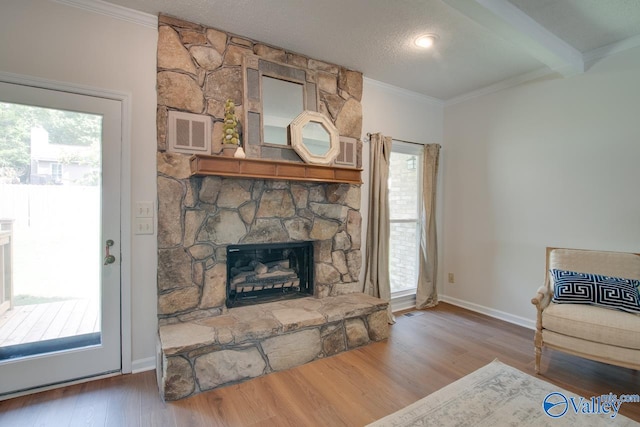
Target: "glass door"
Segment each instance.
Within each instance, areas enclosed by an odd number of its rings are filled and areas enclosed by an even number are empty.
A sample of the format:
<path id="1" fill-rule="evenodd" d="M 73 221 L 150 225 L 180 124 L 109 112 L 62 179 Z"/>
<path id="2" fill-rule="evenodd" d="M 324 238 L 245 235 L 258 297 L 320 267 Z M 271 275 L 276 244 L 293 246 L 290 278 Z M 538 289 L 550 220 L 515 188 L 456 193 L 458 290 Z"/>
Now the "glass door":
<path id="1" fill-rule="evenodd" d="M 121 103 L 113 100 L 0 82 L 0 290 L 0 396 L 16 392 L 120 370 L 120 283 L 119 256 Z"/>

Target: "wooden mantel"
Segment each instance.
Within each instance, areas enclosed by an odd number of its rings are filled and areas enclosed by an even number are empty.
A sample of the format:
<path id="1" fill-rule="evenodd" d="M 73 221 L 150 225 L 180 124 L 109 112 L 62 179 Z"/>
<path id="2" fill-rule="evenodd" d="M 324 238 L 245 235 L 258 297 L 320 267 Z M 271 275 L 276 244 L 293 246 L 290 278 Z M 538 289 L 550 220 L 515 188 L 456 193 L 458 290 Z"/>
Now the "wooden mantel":
<path id="1" fill-rule="evenodd" d="M 362 184 L 361 175 L 362 169 L 315 165 L 309 164 L 261 159 L 243 159 L 231 157 L 204 155 L 193 155 L 190 159 L 191 176 L 223 176 L 245 178 L 272 179 L 335 183 Z"/>

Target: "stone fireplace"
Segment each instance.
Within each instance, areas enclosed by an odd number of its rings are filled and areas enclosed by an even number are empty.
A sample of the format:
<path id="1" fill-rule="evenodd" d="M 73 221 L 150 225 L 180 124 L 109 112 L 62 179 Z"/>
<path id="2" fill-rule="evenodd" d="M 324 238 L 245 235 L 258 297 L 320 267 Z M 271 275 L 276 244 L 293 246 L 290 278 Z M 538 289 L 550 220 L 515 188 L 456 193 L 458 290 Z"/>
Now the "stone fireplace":
<path id="1" fill-rule="evenodd" d="M 360 186 L 354 184 L 192 175 L 189 155 L 167 151 L 167 115 L 170 110 L 210 115 L 213 122 L 211 155 L 220 152 L 224 101 L 233 98 L 240 113 L 243 108 L 242 57 L 248 54 L 304 68 L 317 86 L 319 110 L 332 120 L 342 136 L 358 139 L 361 133 L 361 111 L 362 77 L 360 73 L 241 37 L 166 16 L 160 16 L 158 47 L 158 316 L 159 320 L 158 371 L 161 394 L 168 400 L 178 399 L 202 391 L 288 368 L 385 338 L 387 334 L 386 303 L 360 293 L 361 247 Z M 278 260 L 262 259 L 249 270 L 249 264 L 228 264 L 232 252 L 242 244 L 255 248 L 265 244 L 300 244 L 311 241 L 309 278 L 287 277 L 293 265 L 275 264 Z M 307 280 L 306 289 L 314 297 L 275 301 L 264 304 L 228 307 L 231 281 L 236 280 L 234 290 L 254 296 L 258 289 L 240 280 L 243 272 L 254 278 L 259 274 L 283 274 L 287 280 L 276 282 L 283 287 L 299 288 Z M 357 158 L 361 161 L 361 145 L 358 140 Z"/>

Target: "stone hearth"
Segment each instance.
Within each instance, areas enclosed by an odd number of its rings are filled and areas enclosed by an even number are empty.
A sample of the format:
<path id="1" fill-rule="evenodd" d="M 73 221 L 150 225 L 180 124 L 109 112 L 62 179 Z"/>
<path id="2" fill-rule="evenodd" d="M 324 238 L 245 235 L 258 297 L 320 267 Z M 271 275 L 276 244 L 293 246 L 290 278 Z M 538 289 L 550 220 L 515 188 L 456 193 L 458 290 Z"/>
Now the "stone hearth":
<path id="1" fill-rule="evenodd" d="M 240 382 L 272 372 L 288 369 L 320 358 L 334 355 L 388 337 L 387 302 L 359 293 L 354 294 L 322 298 L 305 298 L 230 309 L 227 314 L 160 327 L 160 352 L 158 372 L 160 391 L 166 400 L 175 400 L 215 388 Z"/>

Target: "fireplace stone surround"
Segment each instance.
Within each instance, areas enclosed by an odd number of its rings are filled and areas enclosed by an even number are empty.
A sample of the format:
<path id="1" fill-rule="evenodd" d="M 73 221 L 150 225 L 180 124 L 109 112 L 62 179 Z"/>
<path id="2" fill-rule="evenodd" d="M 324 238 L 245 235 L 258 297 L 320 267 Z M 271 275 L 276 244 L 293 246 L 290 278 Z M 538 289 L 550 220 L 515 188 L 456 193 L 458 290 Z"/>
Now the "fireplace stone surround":
<path id="1" fill-rule="evenodd" d="M 259 243 L 288 242 L 314 240 L 314 296 L 318 298 L 362 291 L 358 279 L 361 267 L 361 237 L 360 188 L 354 185 L 340 184 L 323 184 L 211 177 L 196 177 L 180 180 L 161 174 L 158 178 L 159 220 L 158 225 L 158 312 L 160 325 L 182 322 L 225 313 L 227 271 L 226 254 L 227 245 Z"/>
<path id="2" fill-rule="evenodd" d="M 318 85 L 319 110 L 332 120 L 342 136 L 359 139 L 361 132 L 361 114 L 362 77 L 360 73 L 200 25 L 161 15 L 159 19 L 158 57 L 158 161 L 158 379 L 161 395 L 167 400 L 173 400 L 268 373 L 288 368 L 386 338 L 388 334 L 386 311 L 388 303 L 361 293 L 362 285 L 359 281 L 362 253 L 359 185 L 274 180 L 192 176 L 188 155 L 167 152 L 166 130 L 168 110 L 175 110 L 211 115 L 213 121 L 212 154 L 216 154 L 220 147 L 224 100 L 232 98 L 237 106 L 236 111 L 242 116 L 242 56 L 247 53 L 308 69 Z M 297 241 L 313 240 L 313 297 L 226 309 L 226 250 L 228 245 Z M 361 144 L 356 154 L 361 158 Z"/>

